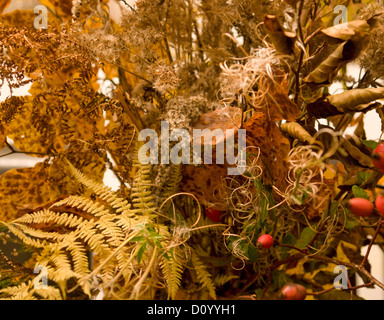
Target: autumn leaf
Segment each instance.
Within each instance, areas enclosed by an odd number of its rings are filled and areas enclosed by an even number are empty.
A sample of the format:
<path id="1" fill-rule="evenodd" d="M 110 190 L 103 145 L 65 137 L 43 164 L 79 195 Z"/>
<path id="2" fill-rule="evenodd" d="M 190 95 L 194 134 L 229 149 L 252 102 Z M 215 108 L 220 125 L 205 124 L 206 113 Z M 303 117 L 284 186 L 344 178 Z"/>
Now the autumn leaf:
<path id="1" fill-rule="evenodd" d="M 79 183 L 75 182 L 67 163 L 61 159 L 57 158 L 51 164 L 43 163 L 37 163 L 33 168 L 23 168 L 10 170 L 0 176 L 0 205 L 2 209 L 0 215 L 0 220 L 9 221 L 15 218 L 18 212 L 17 208 L 25 204 L 32 205 L 41 205 L 42 203 L 51 201 L 61 196 L 68 194 L 77 194 L 82 189 Z M 82 159 L 74 159 L 71 161 L 83 169 L 82 171 L 93 177 L 97 181 L 101 181 L 104 175 L 105 167 L 104 163 L 101 158 L 94 154 L 90 153 L 82 154 Z M 90 194 L 85 189 L 84 195 Z"/>
<path id="2" fill-rule="evenodd" d="M 279 21 L 277 17 L 273 15 L 266 15 L 264 19 L 264 24 L 266 28 L 268 34 L 276 50 L 280 53 L 290 55 L 293 51 L 293 47 L 296 36 L 295 33 L 284 30 Z"/>
<path id="3" fill-rule="evenodd" d="M 2 13 L 6 7 L 8 7 L 11 1 L 12 0 L 1 0 L 0 3 L 0 13 Z"/>
<path id="4" fill-rule="evenodd" d="M 258 112 L 253 115 L 244 125 L 244 129 L 246 129 L 247 139 L 247 146 L 251 148 L 255 147 L 260 149 L 260 164 L 264 170 L 265 183 L 275 185 L 280 189 L 284 190 L 287 182 L 281 177 L 286 177 L 287 173 L 287 165 L 286 160 L 290 147 L 289 142 L 282 134 L 277 125 L 273 122 L 268 120 L 268 116 L 266 114 Z"/>

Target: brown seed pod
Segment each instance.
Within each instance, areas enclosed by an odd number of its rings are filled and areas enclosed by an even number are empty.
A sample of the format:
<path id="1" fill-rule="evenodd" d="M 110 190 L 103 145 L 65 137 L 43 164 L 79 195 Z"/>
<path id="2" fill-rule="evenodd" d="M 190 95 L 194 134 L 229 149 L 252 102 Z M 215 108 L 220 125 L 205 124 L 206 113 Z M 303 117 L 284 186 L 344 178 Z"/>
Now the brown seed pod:
<path id="1" fill-rule="evenodd" d="M 361 36 L 365 35 L 370 31 L 371 27 L 366 20 L 356 20 L 347 22 L 326 28 L 320 31 L 330 37 L 346 41 L 349 40 L 356 35 L 361 35 Z"/>
<path id="2" fill-rule="evenodd" d="M 332 95 L 327 97 L 328 102 L 337 108 L 340 112 L 350 112 L 352 111 L 359 112 L 365 109 L 367 104 L 378 99 L 384 98 L 384 87 L 378 88 L 353 89 L 343 92 L 339 94 Z"/>
<path id="3" fill-rule="evenodd" d="M 294 138 L 298 139 L 303 142 L 309 143 L 310 144 L 314 144 L 316 140 L 298 123 L 296 122 L 286 122 L 281 125 L 281 130 L 286 133 L 290 136 Z"/>
<path id="4" fill-rule="evenodd" d="M 372 168 L 374 167 L 371 158 L 365 154 L 357 147 L 347 140 L 343 138 L 342 139 L 342 147 L 348 152 L 350 156 L 359 162 L 361 166 Z"/>
<path id="5" fill-rule="evenodd" d="M 311 72 L 304 78 L 304 82 L 311 83 L 322 84 L 326 84 L 331 83 L 338 70 L 342 67 L 343 64 L 347 62 L 344 56 L 345 48 L 347 41 L 338 46 L 334 52 L 332 53 Z"/>
<path id="6" fill-rule="evenodd" d="M 264 24 L 271 41 L 277 52 L 283 54 L 290 55 L 293 51 L 293 45 L 295 41 L 296 35 L 294 32 L 285 31 L 278 20 L 276 16 L 272 15 L 266 15 L 264 19 Z"/>
<path id="7" fill-rule="evenodd" d="M 368 42 L 367 41 L 367 37 L 362 37 L 359 35 L 355 35 L 350 39 L 342 43 L 322 62 L 312 71 L 305 77 L 303 81 L 308 83 L 323 84 L 328 84 L 332 83 L 333 79 L 337 74 L 341 67 L 357 58 L 366 46 Z"/>

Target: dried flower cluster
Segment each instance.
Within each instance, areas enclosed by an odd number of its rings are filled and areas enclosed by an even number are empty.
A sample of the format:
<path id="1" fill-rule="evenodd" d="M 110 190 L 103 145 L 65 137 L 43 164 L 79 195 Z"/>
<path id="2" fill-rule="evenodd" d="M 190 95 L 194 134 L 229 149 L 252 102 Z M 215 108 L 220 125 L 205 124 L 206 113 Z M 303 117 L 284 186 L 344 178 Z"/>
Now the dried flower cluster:
<path id="1" fill-rule="evenodd" d="M 374 166 L 370 157 L 378 141 L 367 139 L 362 120 L 366 112 L 374 110 L 384 125 L 383 91 L 379 81 L 384 75 L 382 45 L 384 18 L 383 5 L 349 2 L 348 10 L 359 14 L 342 29 L 333 26 L 335 1 L 163 0 L 138 0 L 133 7 L 125 1 L 79 0 L 43 0 L 49 8 L 49 29 L 34 29 L 32 12 L 17 11 L 0 15 L 0 87 L 8 84 L 12 91 L 0 105 L 0 145 L 9 147 L 1 157 L 23 153 L 44 159 L 32 168 L 13 169 L 0 176 L 0 298 L 43 299 L 279 299 L 284 283 L 295 282 L 305 288 L 307 295 L 317 298 L 328 294 L 333 299 L 356 297 L 352 276 L 345 291 L 332 290 L 334 265 L 346 264 L 351 272 L 361 273 L 365 278 L 362 287 L 377 286 L 384 289 L 384 285 L 371 274 L 366 256 L 361 258 L 360 248 L 368 242 L 370 247 L 382 237 L 382 217 L 375 213 L 368 217 L 355 216 L 347 207 L 348 200 L 354 197 L 372 202 L 379 192 L 381 173 Z M 139 134 L 144 129 L 156 130 L 159 145 L 191 147 L 190 141 L 164 141 L 161 131 L 165 121 L 171 131 L 182 129 L 192 137 L 193 129 L 222 130 L 229 135 L 224 138 L 224 163 L 148 163 L 141 161 L 149 153 Z M 34 287 L 32 268 L 36 265 L 46 268 L 49 280 L 47 291 Z M 102 183 L 107 168 L 119 182 L 116 192 Z M 362 68 L 360 77 L 353 77 L 344 66 L 357 61 Z M 342 84 L 344 93 L 329 95 L 329 88 L 336 80 Z M 16 97 L 12 89 L 31 84 L 28 95 Z M 33 253 L 23 265 L 12 260 L 21 258 L 25 246 Z M 245 130 L 245 158 L 240 157 L 240 130 Z M 203 152 L 220 150 L 216 142 L 206 140 Z M 120 5 L 122 16 L 115 22 L 109 8 Z M 1 250 L 15 242 L 24 245 L 6 255 Z M 263 235 L 272 239 L 271 246 L 263 247 L 257 240 Z M 227 173 L 242 165 L 237 175 Z M 353 139 L 344 133 L 355 129 Z M 211 154 L 208 159 L 217 160 L 217 154 Z"/>

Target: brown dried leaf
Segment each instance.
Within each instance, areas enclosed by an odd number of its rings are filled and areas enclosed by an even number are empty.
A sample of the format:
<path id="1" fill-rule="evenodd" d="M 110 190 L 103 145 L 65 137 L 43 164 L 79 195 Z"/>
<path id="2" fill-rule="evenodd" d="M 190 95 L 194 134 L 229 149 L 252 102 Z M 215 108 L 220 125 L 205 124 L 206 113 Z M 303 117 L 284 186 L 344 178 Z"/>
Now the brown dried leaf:
<path id="1" fill-rule="evenodd" d="M 307 111 L 317 118 L 325 118 L 336 115 L 352 112 L 361 112 L 365 113 L 371 110 L 381 107 L 383 105 L 378 102 L 374 102 L 375 100 L 384 98 L 384 88 L 367 88 L 363 89 L 354 89 L 342 92 L 342 93 L 319 98 L 315 102 L 307 104 Z"/>
<path id="2" fill-rule="evenodd" d="M 347 22 L 340 24 L 321 30 L 325 34 L 330 37 L 335 38 L 346 41 L 351 39 L 353 36 L 357 35 L 364 36 L 370 31 L 371 27 L 366 20 L 355 20 L 353 21 Z"/>
<path id="3" fill-rule="evenodd" d="M 342 139 L 342 147 L 347 151 L 350 156 L 359 162 L 359 164 L 365 167 L 374 168 L 371 158 L 367 155 L 362 152 L 359 148 L 355 146 L 349 141 L 345 139 Z"/>
<path id="4" fill-rule="evenodd" d="M 267 112 L 268 118 L 272 121 L 279 121 L 284 119 L 290 121 L 295 121 L 298 117 L 300 113 L 300 109 L 297 104 L 292 101 L 288 96 L 288 92 L 289 90 L 288 85 L 287 74 L 282 70 L 274 70 L 274 82 L 271 84 L 264 84 L 262 89 L 266 92 L 265 99 L 265 103 L 267 106 Z"/>
<path id="5" fill-rule="evenodd" d="M 223 164 L 215 164 L 215 145 L 223 141 L 215 138 L 215 136 L 211 137 L 211 133 L 216 129 L 221 129 L 225 133 L 225 129 L 232 129 L 235 136 L 241 125 L 241 118 L 242 114 L 241 109 L 234 107 L 225 107 L 202 115 L 199 121 L 194 125 L 192 129 L 198 129 L 202 130 L 202 147 L 208 144 L 212 144 L 212 164 L 203 164 L 198 166 L 188 165 L 183 166 L 183 179 L 180 185 L 183 192 L 188 192 L 193 194 L 197 197 L 201 204 L 208 206 L 212 206 L 219 210 L 224 210 L 228 209 L 228 203 L 227 199 L 229 195 L 228 190 L 225 186 L 224 179 L 229 176 L 227 170 L 229 165 L 227 163 Z M 195 143 L 199 143 L 199 141 L 192 141 Z"/>
<path id="6" fill-rule="evenodd" d="M 344 57 L 343 52 L 346 50 L 344 49 L 347 43 L 348 42 L 344 42 L 337 47 L 336 50 L 331 53 L 326 59 L 304 78 L 304 82 L 310 83 L 323 84 L 328 84 L 332 82 L 332 80 L 342 66 L 344 64 L 348 61 Z"/>
<path id="7" fill-rule="evenodd" d="M 180 184 L 180 191 L 190 193 L 196 196 L 196 197 L 202 205 L 211 206 L 218 210 L 227 210 L 229 207 L 227 200 L 230 192 L 225 188 L 224 179 L 228 176 L 227 169 L 224 165 L 210 164 L 212 165 L 191 166 L 193 165 L 184 165 L 182 174 L 183 178 Z"/>
<path id="8" fill-rule="evenodd" d="M 247 135 L 247 147 L 252 147 L 252 146 L 260 148 L 260 164 L 264 171 L 263 177 L 265 178 L 265 183 L 273 184 L 277 186 L 279 189 L 284 190 L 286 186 L 285 178 L 287 174 L 287 167 L 286 158 L 290 149 L 290 145 L 288 139 L 284 137 L 275 122 L 269 121 L 267 116 L 263 113 L 255 113 L 244 125 L 244 129 L 246 129 Z"/>
<path id="9" fill-rule="evenodd" d="M 293 52 L 293 45 L 296 37 L 296 33 L 285 31 L 278 20 L 278 18 L 274 15 L 266 15 L 264 19 L 264 24 L 266 28 L 271 41 L 277 52 L 284 54 L 289 55 Z"/>
<path id="10" fill-rule="evenodd" d="M 205 129 L 209 129 L 201 133 L 204 138 L 203 146 L 208 141 L 210 141 L 211 132 L 212 132 L 216 129 L 220 129 L 224 131 L 228 129 L 233 129 L 235 136 L 241 125 L 241 121 L 242 113 L 241 109 L 234 107 L 226 107 L 218 109 L 211 112 L 203 114 L 198 122 L 194 124 L 193 129 L 199 129 L 203 131 Z M 213 137 L 211 145 L 215 147 L 216 143 L 225 142 L 221 140 L 216 140 L 216 137 Z"/>
<path id="11" fill-rule="evenodd" d="M 299 123 L 295 122 L 286 122 L 281 125 L 281 130 L 289 135 L 294 138 L 298 139 L 303 142 L 307 143 L 312 144 L 316 141 L 315 140 L 308 131 L 305 130 Z"/>
<path id="12" fill-rule="evenodd" d="M 354 36 L 350 39 L 338 45 L 336 49 L 323 61 L 312 71 L 304 78 L 304 82 L 310 83 L 321 84 L 328 84 L 332 83 L 333 79 L 337 74 L 341 67 L 357 58 L 366 46 L 367 42 L 367 37 Z"/>
<path id="13" fill-rule="evenodd" d="M 280 189 L 286 189 L 286 182 L 284 178 L 287 174 L 287 167 L 286 158 L 290 148 L 289 142 L 282 134 L 275 122 L 269 120 L 267 115 L 258 111 L 249 120 L 244 123 L 243 127 L 246 131 L 246 142 L 247 146 L 251 152 L 256 152 L 250 147 L 256 147 L 260 149 L 260 157 L 257 164 L 264 170 L 263 178 L 265 183 L 275 185 Z M 230 166 L 226 163 L 221 165 L 213 163 L 209 165 L 194 166 L 186 165 L 183 169 L 183 179 L 180 184 L 182 192 L 188 192 L 193 194 L 197 197 L 201 204 L 213 206 L 217 209 L 222 210 L 228 209 L 229 205 L 228 200 L 231 190 L 227 188 L 225 180 L 228 176 L 227 168 Z M 217 127 L 218 122 L 213 113 L 209 113 L 203 119 L 211 119 L 204 124 L 199 122 L 198 127 L 202 129 L 207 128 L 213 129 Z M 229 128 L 238 126 L 233 121 L 228 119 L 221 121 Z M 236 112 L 233 107 L 232 112 Z"/>
<path id="14" fill-rule="evenodd" d="M 375 100 L 384 98 L 384 87 L 379 88 L 374 88 L 354 89 L 342 92 L 343 93 L 332 95 L 327 97 L 328 102 L 335 106 L 339 111 L 344 112 L 353 112 L 351 111 L 359 112 L 363 111 L 367 106 L 365 105 Z"/>

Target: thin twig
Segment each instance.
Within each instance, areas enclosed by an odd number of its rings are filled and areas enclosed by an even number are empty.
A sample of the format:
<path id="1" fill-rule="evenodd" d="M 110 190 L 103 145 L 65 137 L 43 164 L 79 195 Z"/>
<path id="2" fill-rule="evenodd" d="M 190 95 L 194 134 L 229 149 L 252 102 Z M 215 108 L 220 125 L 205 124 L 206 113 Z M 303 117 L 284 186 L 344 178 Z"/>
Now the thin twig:
<path id="1" fill-rule="evenodd" d="M 353 291 L 362 288 L 372 286 L 373 284 L 374 283 L 371 282 L 367 283 L 355 286 L 350 286 L 346 289 L 344 290 L 348 290 Z M 334 287 L 330 287 L 330 288 L 322 290 L 323 291 L 312 292 L 308 292 L 307 295 L 311 295 L 315 296 L 320 295 L 325 293 L 337 289 Z"/>
<path id="2" fill-rule="evenodd" d="M 295 94 L 294 101 L 296 104 L 298 103 L 300 87 L 300 72 L 302 65 L 304 54 L 303 50 L 300 50 L 300 55 L 296 72 L 295 71 L 296 77 L 296 81 Z M 301 22 L 301 15 L 303 10 L 304 0 L 301 0 L 300 3 L 298 11 L 298 22 L 297 20 L 298 25 L 299 41 L 303 42 L 303 34 Z"/>
<path id="3" fill-rule="evenodd" d="M 379 222 L 374 235 L 373 236 L 368 246 L 367 251 L 361 263 L 360 262 L 360 266 L 364 266 L 366 263 L 370 252 L 373 244 L 381 228 L 383 219 L 380 215 L 380 217 Z"/>

